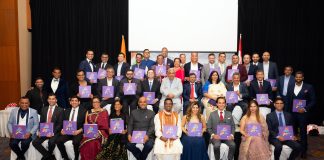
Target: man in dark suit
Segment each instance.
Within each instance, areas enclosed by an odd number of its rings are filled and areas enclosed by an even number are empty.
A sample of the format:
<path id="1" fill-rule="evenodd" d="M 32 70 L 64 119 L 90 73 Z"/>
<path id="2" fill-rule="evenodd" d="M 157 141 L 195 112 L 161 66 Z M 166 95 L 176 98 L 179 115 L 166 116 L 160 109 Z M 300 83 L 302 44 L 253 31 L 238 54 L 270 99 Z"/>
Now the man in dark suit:
<path id="1" fill-rule="evenodd" d="M 125 55 L 123 53 L 119 53 L 118 56 L 118 63 L 114 65 L 115 75 L 118 76 L 124 76 L 125 78 L 126 70 L 130 68 L 129 64 L 123 61 L 125 61 Z"/>
<path id="2" fill-rule="evenodd" d="M 300 108 L 299 107 L 298 112 L 294 112 L 293 115 L 295 119 L 295 125 L 294 129 L 297 134 L 298 128 L 299 128 L 300 133 L 300 137 L 302 148 L 302 157 L 306 159 L 307 145 L 308 145 L 307 140 L 307 126 L 308 122 L 307 121 L 308 115 L 311 109 L 315 106 L 315 102 L 316 98 L 315 96 L 315 92 L 312 85 L 303 82 L 304 78 L 304 73 L 300 71 L 299 71 L 295 73 L 295 83 L 292 95 L 290 99 L 291 108 L 290 111 L 292 111 L 293 101 L 294 99 L 305 100 L 306 100 L 306 105 L 304 108 Z"/>
<path id="3" fill-rule="evenodd" d="M 108 54 L 104 52 L 104 53 L 101 54 L 101 62 L 96 64 L 96 68 L 95 66 L 96 70 L 96 73 L 99 69 L 100 68 L 105 70 L 109 67 L 113 67 L 108 63 L 109 57 L 109 55 Z"/>
<path id="4" fill-rule="evenodd" d="M 225 143 L 229 148 L 228 157 L 229 160 L 232 160 L 234 156 L 235 150 L 235 146 L 236 146 L 233 140 L 234 140 L 235 126 L 231 112 L 227 111 L 225 111 L 226 103 L 226 99 L 223 97 L 218 97 L 216 101 L 218 110 L 215 111 L 211 113 L 207 123 L 207 128 L 210 135 L 211 133 L 211 143 L 213 144 L 214 150 L 214 155 L 216 160 L 220 160 L 220 147 L 221 143 Z M 230 125 L 232 134 L 230 136 L 227 140 L 222 140 L 220 139 L 220 135 L 217 134 L 217 125 Z"/>
<path id="5" fill-rule="evenodd" d="M 146 79 L 142 82 L 143 92 L 153 92 L 155 93 L 155 97 L 154 104 L 152 104 L 154 112 L 157 113 L 159 110 L 159 106 L 160 100 L 162 96 L 161 91 L 160 93 L 160 88 L 161 84 L 158 80 L 154 78 L 155 76 L 154 70 L 150 69 L 147 72 L 147 79 Z"/>
<path id="6" fill-rule="evenodd" d="M 270 79 L 276 79 L 276 81 L 279 77 L 279 75 L 277 65 L 275 62 L 269 61 L 270 59 L 270 53 L 266 51 L 266 52 L 263 53 L 262 57 L 263 61 L 261 65 L 260 65 L 258 69 L 263 70 L 264 74 L 264 78 L 265 80 Z"/>
<path id="7" fill-rule="evenodd" d="M 129 68 L 126 72 L 126 78 L 125 78 L 120 81 L 120 85 L 119 94 L 122 101 L 123 109 L 124 113 L 127 113 L 128 115 L 132 112 L 131 111 L 136 109 L 138 100 L 139 98 L 142 94 L 142 88 L 141 81 L 132 77 L 134 77 L 134 71 L 130 69 Z M 125 83 L 135 83 L 136 85 L 136 91 L 135 95 L 124 95 L 124 91 L 123 88 Z M 130 112 L 129 110 L 130 108 Z"/>
<path id="8" fill-rule="evenodd" d="M 72 96 L 70 99 L 70 104 L 73 108 L 66 109 L 64 112 L 64 120 L 71 121 L 75 121 L 77 125 L 77 129 L 78 130 L 74 131 L 73 135 L 66 135 L 64 131 L 62 129 L 61 131 L 61 135 L 58 139 L 56 143 L 57 143 L 57 146 L 61 153 L 63 159 L 70 159 L 67 154 L 64 143 L 72 139 L 72 143 L 74 148 L 75 159 L 77 160 L 79 156 L 79 149 L 81 141 L 83 137 L 83 125 L 85 122 L 86 114 L 87 110 L 82 107 L 79 107 L 80 103 L 80 99 L 76 96 Z"/>
<path id="9" fill-rule="evenodd" d="M 44 88 L 44 81 L 41 77 L 37 77 L 35 80 L 35 87 L 33 87 L 30 91 L 29 89 L 25 96 L 29 98 L 30 102 L 30 107 L 36 110 L 37 110 L 38 114 L 41 114 L 41 111 L 43 107 L 47 105 L 47 98 L 48 94 L 46 90 Z"/>
<path id="10" fill-rule="evenodd" d="M 282 98 L 278 97 L 274 100 L 275 111 L 268 114 L 266 118 L 267 123 L 269 132 L 269 142 L 275 147 L 274 152 L 274 154 L 275 160 L 279 160 L 283 145 L 287 145 L 288 146 L 293 150 L 290 155 L 288 160 L 292 160 L 296 159 L 299 154 L 301 150 L 301 145 L 295 140 L 297 140 L 295 136 L 294 135 L 293 140 L 284 140 L 282 136 L 279 135 L 279 127 L 284 126 L 290 126 L 294 125 L 293 118 L 290 113 L 286 112 L 283 111 L 284 107 L 284 102 Z"/>
<path id="11" fill-rule="evenodd" d="M 93 61 L 94 56 L 94 52 L 92 50 L 88 50 L 86 54 L 86 59 L 80 62 L 79 67 L 79 69 L 84 71 L 87 72 L 95 72 L 97 70 L 96 67 L 96 66 Z"/>
<path id="12" fill-rule="evenodd" d="M 191 70 L 196 70 L 197 72 L 197 69 L 200 73 L 199 78 L 198 75 L 196 75 L 197 77 L 195 78 L 200 79 L 201 75 L 201 71 L 203 67 L 203 65 L 198 62 L 198 53 L 196 52 L 192 52 L 191 55 L 191 61 L 187 63 L 184 65 L 185 77 L 186 80 L 189 81 L 189 74 Z M 200 83 L 200 80 L 199 81 Z"/>
<path id="13" fill-rule="evenodd" d="M 229 79 L 231 75 L 229 75 L 229 69 L 238 69 L 240 74 L 240 80 L 241 82 L 245 82 L 246 81 L 248 77 L 247 72 L 245 66 L 244 66 L 241 64 L 239 64 L 239 59 L 238 55 L 235 55 L 235 53 L 232 57 L 232 64 L 228 66 L 227 65 L 225 77 L 227 83 L 229 83 L 233 81 Z"/>
<path id="14" fill-rule="evenodd" d="M 41 153 L 43 157 L 42 160 L 50 159 L 51 160 L 55 159 L 53 152 L 54 149 L 56 144 L 56 141 L 60 135 L 60 132 L 63 126 L 63 120 L 64 110 L 61 108 L 57 106 L 57 100 L 55 94 L 51 93 L 53 94 L 49 94 L 48 99 L 49 106 L 44 107 L 40 115 L 40 123 L 53 123 L 53 134 L 55 135 L 51 135 L 44 137 L 39 137 L 32 142 L 33 146 Z M 48 150 L 45 149 L 42 145 L 42 143 L 46 140 L 48 140 Z"/>
<path id="15" fill-rule="evenodd" d="M 260 67 L 261 63 L 258 61 L 260 61 L 260 57 L 258 53 L 256 52 L 255 51 L 252 55 L 252 63 L 251 64 L 256 67 L 257 67 L 257 71 Z"/>
<path id="16" fill-rule="evenodd" d="M 254 79 L 255 78 L 255 74 L 258 68 L 257 66 L 253 65 L 252 61 L 251 63 L 251 58 L 249 54 L 245 54 L 243 57 L 243 64 L 245 67 L 248 75 L 253 75 Z"/>
<path id="17" fill-rule="evenodd" d="M 284 101 L 285 105 L 284 109 L 286 112 L 290 112 L 289 98 L 293 92 L 293 90 L 295 83 L 295 77 L 292 75 L 293 69 L 291 66 L 286 66 L 284 70 L 284 75 L 280 76 L 279 79 L 276 84 L 277 90 L 277 97 L 281 97 Z"/>
<path id="18" fill-rule="evenodd" d="M 98 84 L 98 88 L 97 89 L 98 93 L 97 93 L 99 97 L 102 97 L 102 99 L 101 106 L 106 106 L 108 104 L 113 104 L 116 99 L 119 99 L 119 82 L 118 80 L 113 78 L 114 76 L 114 69 L 112 67 L 108 67 L 110 68 L 107 68 L 107 77 L 103 79 L 99 80 Z M 114 97 L 103 97 L 102 96 L 102 90 L 103 86 L 113 86 L 114 88 Z"/>
<path id="19" fill-rule="evenodd" d="M 61 77 L 61 69 L 56 67 L 56 68 L 53 69 L 52 74 L 53 78 L 52 78 L 46 83 L 46 87 L 45 87 L 48 93 L 53 93 L 56 95 L 57 101 L 58 106 L 64 108 L 68 108 L 68 87 L 67 82 L 63 79 Z"/>
<path id="20" fill-rule="evenodd" d="M 142 81 L 144 80 L 144 77 L 146 77 L 147 70 L 148 70 L 147 66 L 143 63 L 142 64 L 143 55 L 139 53 L 137 53 L 136 56 L 136 64 L 132 65 L 130 68 L 135 71 L 135 68 L 138 68 L 144 70 L 144 75 L 143 79 L 139 79 Z"/>
<path id="21" fill-rule="evenodd" d="M 247 107 L 247 102 L 249 99 L 249 92 L 247 87 L 246 84 L 242 83 L 240 83 L 240 74 L 238 73 L 234 73 L 232 77 L 233 77 L 233 82 L 228 84 L 226 87 L 227 89 L 227 91 L 234 91 L 237 93 L 238 97 L 238 103 L 232 104 L 228 104 L 226 108 L 226 110 L 232 112 L 235 107 L 237 106 L 241 107 L 241 108 L 243 112 L 241 113 L 246 113 L 245 112 Z M 242 115 L 242 114 L 241 115 L 237 120 L 239 121 Z"/>
<path id="22" fill-rule="evenodd" d="M 183 115 L 185 115 L 187 110 L 188 105 L 192 102 L 193 102 L 197 101 L 202 109 L 201 110 L 203 113 L 203 106 L 201 103 L 201 99 L 203 95 L 202 94 L 202 87 L 201 83 L 197 83 L 196 80 L 196 76 L 194 73 L 190 73 L 189 76 L 189 83 L 185 83 L 183 89 L 183 95 L 182 93 L 183 99 Z"/>
<path id="23" fill-rule="evenodd" d="M 164 63 L 162 63 L 170 67 L 167 68 L 171 68 L 175 65 L 174 64 L 173 60 L 169 59 L 168 56 L 168 49 L 165 47 L 163 47 L 161 52 L 161 56 L 162 55 L 164 59 Z"/>

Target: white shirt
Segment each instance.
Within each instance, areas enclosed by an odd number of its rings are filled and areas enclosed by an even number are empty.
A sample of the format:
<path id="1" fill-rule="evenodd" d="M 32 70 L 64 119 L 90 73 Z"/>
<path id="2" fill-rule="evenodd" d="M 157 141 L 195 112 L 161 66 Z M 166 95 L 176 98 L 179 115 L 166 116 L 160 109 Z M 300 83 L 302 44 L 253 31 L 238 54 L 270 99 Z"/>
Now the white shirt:
<path id="1" fill-rule="evenodd" d="M 225 63 L 218 63 L 218 65 L 221 71 L 221 74 L 223 74 L 225 69 Z"/>
<path id="2" fill-rule="evenodd" d="M 59 77 L 56 82 L 54 77 L 51 82 L 51 88 L 53 91 L 55 93 L 58 87 L 59 83 L 59 79 L 60 81 Z"/>
<path id="3" fill-rule="evenodd" d="M 47 113 L 46 120 L 47 122 L 49 113 L 50 110 L 50 107 L 52 107 L 52 112 L 51 110 L 52 114 L 51 112 L 53 118 L 53 113 L 55 108 L 55 104 L 54 106 L 49 106 Z"/>
<path id="4" fill-rule="evenodd" d="M 88 62 L 90 62 L 90 60 L 88 59 L 86 59 L 89 64 L 91 68 L 92 73 L 94 70 L 93 64 Z"/>
<path id="5" fill-rule="evenodd" d="M 258 65 L 259 62 L 255 62 L 257 63 L 253 62 L 253 65 L 259 66 Z"/>
<path id="6" fill-rule="evenodd" d="M 238 69 L 238 64 L 234 65 L 232 65 L 232 69 Z"/>
<path id="7" fill-rule="evenodd" d="M 112 83 L 113 79 L 110 79 L 110 81 L 107 77 L 107 86 L 112 86 Z"/>
<path id="8" fill-rule="evenodd" d="M 282 93 L 285 97 L 287 95 L 287 91 L 290 78 L 290 76 L 284 76 L 284 80 L 283 93 Z"/>
<path id="9" fill-rule="evenodd" d="M 105 68 L 105 67 L 107 63 L 108 62 L 102 62 L 100 66 L 101 69 L 103 64 L 103 68 Z"/>
<path id="10" fill-rule="evenodd" d="M 118 62 L 117 72 L 117 76 L 120 76 L 121 74 L 121 70 L 123 63 L 124 62 Z"/>
<path id="11" fill-rule="evenodd" d="M 191 70 L 197 70 L 198 72 L 198 63 L 194 64 L 191 62 Z"/>
<path id="12" fill-rule="evenodd" d="M 213 64 L 209 63 L 210 68 L 214 69 L 214 65 L 216 64 Z"/>
<path id="13" fill-rule="evenodd" d="M 234 91 L 239 91 L 239 89 L 240 83 L 237 85 L 233 84 Z M 242 96 L 241 93 L 239 97 L 238 95 L 238 99 L 239 101 L 242 100 L 241 97 Z"/>
<path id="14" fill-rule="evenodd" d="M 19 114 L 18 113 L 19 118 L 19 122 L 18 125 L 21 125 L 26 126 L 26 122 L 28 117 L 27 116 L 27 112 L 26 114 L 23 119 L 22 117 L 21 119 L 21 115 Z"/>
<path id="15" fill-rule="evenodd" d="M 300 86 L 296 85 L 296 82 L 295 85 L 294 90 L 294 94 L 297 96 L 301 90 L 303 86 L 303 81 L 302 84 Z"/>
<path id="16" fill-rule="evenodd" d="M 73 121 L 75 121 L 76 123 L 78 115 L 79 106 L 75 108 L 71 108 L 71 111 L 69 117 L 69 121 Z M 74 116 L 73 120 L 72 119 L 73 110 L 75 110 Z"/>
<path id="17" fill-rule="evenodd" d="M 263 62 L 264 78 L 266 81 L 268 79 L 269 67 L 269 62 Z"/>

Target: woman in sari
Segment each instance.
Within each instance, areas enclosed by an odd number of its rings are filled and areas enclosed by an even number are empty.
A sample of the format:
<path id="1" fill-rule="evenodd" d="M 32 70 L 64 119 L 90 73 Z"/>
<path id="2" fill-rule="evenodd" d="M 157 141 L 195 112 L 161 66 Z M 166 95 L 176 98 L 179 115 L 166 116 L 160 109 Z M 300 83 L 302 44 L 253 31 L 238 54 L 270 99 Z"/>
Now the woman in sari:
<path id="1" fill-rule="evenodd" d="M 126 160 L 128 159 L 127 155 L 127 151 L 125 145 L 127 142 L 127 134 L 126 136 L 127 131 L 126 128 L 128 119 L 128 115 L 122 112 L 122 106 L 121 101 L 117 100 L 116 100 L 113 105 L 111 109 L 111 114 L 109 117 L 109 121 L 118 119 L 122 119 L 124 122 L 124 130 L 120 133 L 112 133 L 111 127 L 110 125 L 108 142 L 103 145 L 103 150 L 98 154 L 96 159 L 103 160 Z"/>
<path id="2" fill-rule="evenodd" d="M 181 81 L 183 84 L 184 82 L 185 77 L 184 70 L 181 66 L 180 67 L 181 62 L 180 58 L 176 58 L 174 59 L 174 63 L 175 77 L 176 77 L 182 80 Z"/>
<path id="3" fill-rule="evenodd" d="M 249 103 L 246 115 L 242 117 L 240 124 L 240 131 L 242 135 L 242 139 L 239 151 L 239 159 L 242 160 L 269 160 L 271 156 L 268 140 L 269 131 L 268 130 L 267 124 L 264 117 L 259 113 L 259 108 L 258 103 L 254 100 L 253 100 Z M 256 135 L 249 135 L 253 133 L 247 130 L 249 129 L 248 125 L 252 125 L 256 124 L 261 126 L 261 130 L 259 135 L 255 136 Z"/>
<path id="4" fill-rule="evenodd" d="M 87 112 L 86 120 L 85 124 L 97 124 L 98 129 L 98 133 L 96 137 L 94 138 L 89 138 L 85 137 L 83 138 L 80 146 L 80 150 L 81 160 L 92 160 L 96 159 L 97 154 L 101 151 L 101 145 L 105 143 L 107 140 L 109 131 L 108 126 L 108 121 L 109 117 L 108 116 L 108 112 L 100 107 L 100 101 L 99 97 L 95 97 L 91 100 L 93 108 L 93 109 Z"/>
<path id="5" fill-rule="evenodd" d="M 216 99 L 219 97 L 225 97 L 226 93 L 227 90 L 225 86 L 221 81 L 220 77 L 217 71 L 212 71 L 210 75 L 208 80 L 203 87 L 203 91 L 204 97 L 202 98 L 202 102 L 205 108 L 206 114 L 206 120 L 208 120 L 210 113 L 216 110 L 217 109 L 216 104 Z"/>
<path id="6" fill-rule="evenodd" d="M 206 130 L 206 121 L 203 115 L 200 114 L 201 110 L 199 106 L 198 107 L 198 102 L 192 102 L 194 103 L 190 103 L 190 105 L 188 109 L 187 110 L 186 114 L 182 119 L 182 125 L 181 127 L 184 134 L 182 134 L 181 140 L 183 147 L 183 151 L 181 157 L 181 159 L 186 160 L 208 160 L 208 156 L 206 150 L 206 146 L 204 138 L 202 136 L 203 134 Z M 198 136 L 189 136 L 188 129 L 190 129 L 188 126 L 189 123 L 199 123 L 202 125 L 202 129 L 200 135 Z"/>

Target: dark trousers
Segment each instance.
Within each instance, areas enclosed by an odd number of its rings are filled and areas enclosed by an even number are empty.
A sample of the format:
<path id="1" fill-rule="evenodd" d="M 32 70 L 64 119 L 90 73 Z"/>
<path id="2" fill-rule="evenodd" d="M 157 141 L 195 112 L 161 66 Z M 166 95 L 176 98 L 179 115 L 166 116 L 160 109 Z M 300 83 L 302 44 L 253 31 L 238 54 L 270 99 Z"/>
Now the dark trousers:
<path id="1" fill-rule="evenodd" d="M 52 155 L 54 149 L 56 144 L 56 140 L 57 140 L 59 136 L 57 135 L 54 136 L 50 138 L 44 137 L 39 137 L 35 139 L 32 143 L 35 148 L 41 153 L 43 157 L 48 157 Z M 46 140 L 48 139 L 48 150 L 45 149 L 42 145 L 42 143 Z"/>
<path id="2" fill-rule="evenodd" d="M 151 151 L 153 149 L 154 141 L 153 139 L 149 139 L 144 145 L 144 147 L 142 151 L 138 148 L 136 147 L 136 143 L 131 143 L 129 141 L 126 145 L 126 147 L 134 156 L 137 160 L 146 160 L 146 159 L 148 155 Z"/>
<path id="3" fill-rule="evenodd" d="M 24 157 L 25 152 L 27 151 L 32 140 L 31 136 L 30 138 L 26 139 L 15 139 L 11 138 L 9 144 L 10 148 L 16 153 L 17 157 L 21 158 Z M 19 147 L 19 142 L 21 143 L 21 147 Z"/>
<path id="4" fill-rule="evenodd" d="M 274 144 L 275 149 L 274 150 L 274 154 L 275 160 L 279 160 L 281 154 L 282 148 L 283 145 L 287 145 L 288 146 L 293 150 L 290 155 L 288 160 L 292 160 L 296 159 L 299 154 L 301 150 L 301 146 L 298 142 L 290 140 L 284 141 L 280 141 L 277 139 L 271 139 L 270 142 L 273 146 Z"/>
<path id="5" fill-rule="evenodd" d="M 159 105 L 160 101 L 158 101 L 154 104 L 152 104 L 153 110 L 156 114 L 158 113 L 159 109 Z"/>
<path id="6" fill-rule="evenodd" d="M 282 96 L 282 98 L 284 102 L 284 111 L 289 112 L 291 112 L 292 108 L 290 107 L 288 106 L 290 106 L 289 103 L 289 98 L 286 96 Z"/>
<path id="7" fill-rule="evenodd" d="M 80 143 L 83 137 L 83 135 L 81 134 L 74 136 L 67 135 L 63 135 L 58 138 L 56 142 L 57 144 L 57 146 L 61 153 L 62 157 L 62 158 L 67 159 L 68 159 L 68 155 L 67 155 L 64 143 L 70 140 L 72 140 L 72 142 L 74 150 L 75 155 L 75 159 L 78 160 L 79 156 L 79 149 Z"/>
<path id="8" fill-rule="evenodd" d="M 308 144 L 307 139 L 307 114 L 309 113 L 293 113 L 294 118 L 295 122 L 294 129 L 294 133 L 298 133 L 299 133 L 300 137 L 300 139 L 302 147 L 302 153 L 306 154 Z M 298 128 L 299 128 L 299 132 L 298 132 Z"/>
<path id="9" fill-rule="evenodd" d="M 243 101 L 239 101 L 238 103 L 232 104 L 227 104 L 226 110 L 232 112 L 236 105 L 237 106 L 238 106 L 242 109 L 243 113 L 242 115 L 244 115 L 246 112 L 248 104 L 247 103 Z"/>
<path id="10" fill-rule="evenodd" d="M 234 156 L 235 150 L 235 146 L 236 146 L 234 141 L 232 140 L 218 140 L 212 139 L 211 142 L 213 144 L 214 150 L 214 155 L 216 160 L 219 160 L 221 156 L 220 155 L 220 147 L 221 143 L 225 143 L 229 148 L 228 157 L 229 160 L 232 160 Z"/>
<path id="11" fill-rule="evenodd" d="M 123 108 L 122 108 L 124 113 L 128 113 L 126 114 L 130 115 L 131 111 L 137 109 L 137 104 L 138 98 L 135 96 L 125 96 L 122 98 L 122 102 Z M 130 112 L 129 110 L 130 108 Z"/>

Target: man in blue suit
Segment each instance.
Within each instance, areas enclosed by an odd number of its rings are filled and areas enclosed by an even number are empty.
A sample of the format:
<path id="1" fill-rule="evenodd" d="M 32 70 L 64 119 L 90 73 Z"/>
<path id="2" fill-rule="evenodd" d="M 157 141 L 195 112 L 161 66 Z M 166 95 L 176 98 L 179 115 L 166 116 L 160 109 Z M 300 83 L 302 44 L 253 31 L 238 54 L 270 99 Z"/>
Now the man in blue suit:
<path id="1" fill-rule="evenodd" d="M 283 111 L 284 107 L 284 101 L 282 98 L 278 97 L 274 100 L 275 111 L 268 114 L 266 119 L 268 127 L 269 133 L 269 142 L 275 147 L 274 152 L 274 154 L 275 160 L 279 160 L 283 145 L 287 145 L 288 146 L 293 150 L 290 155 L 288 159 L 288 160 L 292 160 L 296 159 L 299 154 L 301 150 L 301 145 L 295 140 L 297 140 L 295 136 L 294 135 L 293 140 L 284 140 L 282 136 L 279 135 L 279 127 L 284 126 L 292 126 L 294 123 L 292 115 L 290 113 Z"/>
<path id="2" fill-rule="evenodd" d="M 37 112 L 35 109 L 29 108 L 30 104 L 29 99 L 26 97 L 21 97 L 19 101 L 19 108 L 16 108 L 12 110 L 10 114 L 9 119 L 7 126 L 10 134 L 11 136 L 9 144 L 10 148 L 15 152 L 18 158 L 16 159 L 21 160 L 25 160 L 24 154 L 27 151 L 32 140 L 36 138 L 36 132 L 38 128 L 39 124 L 39 121 Z M 13 135 L 13 127 L 16 125 L 22 125 L 26 126 L 26 134 L 24 135 L 24 139 L 15 139 Z M 19 142 L 21 145 L 21 147 L 19 147 Z"/>
<path id="3" fill-rule="evenodd" d="M 47 82 L 45 87 L 48 93 L 53 93 L 56 95 L 58 107 L 59 106 L 63 108 L 68 108 L 68 87 L 67 82 L 63 79 L 61 77 L 61 69 L 56 67 L 55 67 L 52 72 L 52 74 L 53 78 L 49 79 L 49 81 Z"/>
<path id="4" fill-rule="evenodd" d="M 201 103 L 201 99 L 203 95 L 202 94 L 202 87 L 201 83 L 197 83 L 196 80 L 196 74 L 194 73 L 190 73 L 189 76 L 189 82 L 184 84 L 183 89 L 183 95 L 182 93 L 183 99 L 183 115 L 185 115 L 187 110 L 188 105 L 192 102 L 196 101 L 198 102 L 200 107 L 203 107 L 203 106 Z M 202 109 L 201 111 L 203 112 L 203 108 Z"/>
<path id="5" fill-rule="evenodd" d="M 299 107 L 298 112 L 294 112 L 293 115 L 296 121 L 294 129 L 297 134 L 297 132 L 299 127 L 300 134 L 300 138 L 302 146 L 302 158 L 306 158 L 307 146 L 308 145 L 307 140 L 307 126 L 308 122 L 307 121 L 308 115 L 310 111 L 315 105 L 315 101 L 316 97 L 315 96 L 315 92 L 312 85 L 303 82 L 304 78 L 304 73 L 300 71 L 299 71 L 295 73 L 295 84 L 293 89 L 293 93 L 291 95 L 290 102 L 291 106 L 290 111 L 292 111 L 293 104 L 293 100 L 296 99 L 302 100 L 306 100 L 306 105 L 304 108 L 300 108 Z"/>
<path id="6" fill-rule="evenodd" d="M 127 70 L 131 68 L 130 67 L 128 63 L 124 62 L 125 60 L 125 55 L 123 53 L 119 53 L 118 56 L 118 63 L 114 65 L 115 75 L 116 76 L 124 76 L 125 78 L 126 72 Z"/>
<path id="7" fill-rule="evenodd" d="M 151 60 L 150 57 L 150 53 L 149 49 L 145 49 L 143 52 L 144 60 L 143 58 L 142 62 L 148 69 L 152 69 L 151 68 L 155 63 L 155 61 Z"/>
<path id="8" fill-rule="evenodd" d="M 285 105 L 284 110 L 287 112 L 289 112 L 290 107 L 289 102 L 289 98 L 293 92 L 293 90 L 295 83 L 295 77 L 292 75 L 293 69 L 291 66 L 286 66 L 284 70 L 284 75 L 280 76 L 279 79 L 276 84 L 277 90 L 277 97 L 281 97 L 284 101 Z"/>
<path id="9" fill-rule="evenodd" d="M 79 69 L 84 71 L 87 72 L 95 72 L 96 70 L 96 65 L 93 63 L 94 53 L 92 50 L 88 50 L 86 54 L 86 59 L 80 62 L 79 67 Z"/>

